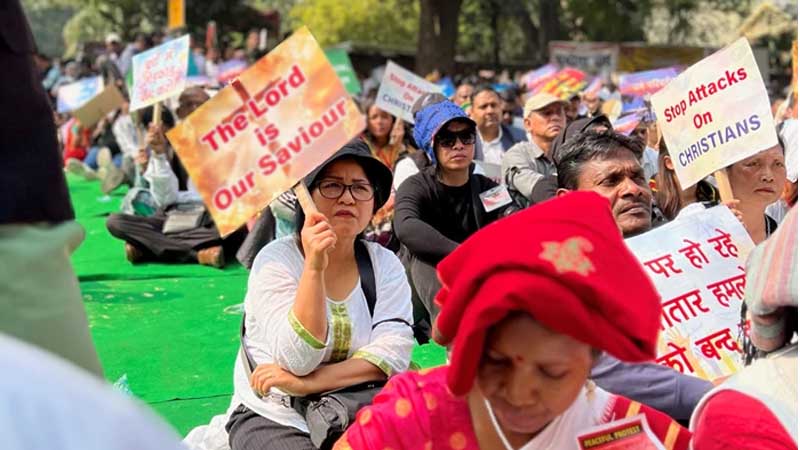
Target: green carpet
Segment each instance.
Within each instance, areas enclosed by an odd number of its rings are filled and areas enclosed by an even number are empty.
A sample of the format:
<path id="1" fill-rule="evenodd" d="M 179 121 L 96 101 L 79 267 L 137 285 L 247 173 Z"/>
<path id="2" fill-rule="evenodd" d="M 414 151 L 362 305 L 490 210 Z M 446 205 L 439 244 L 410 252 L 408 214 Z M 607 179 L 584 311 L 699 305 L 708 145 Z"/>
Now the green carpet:
<path id="1" fill-rule="evenodd" d="M 232 371 L 237 351 L 241 306 L 246 290 L 248 271 L 237 263 L 231 263 L 223 270 L 195 265 L 157 264 L 132 265 L 125 260 L 122 242 L 112 237 L 105 228 L 105 216 L 118 211 L 125 191 L 120 189 L 109 197 L 100 192 L 99 183 L 68 176 L 68 182 L 78 222 L 86 229 L 86 238 L 72 258 L 79 279 L 93 338 L 107 378 L 111 383 L 124 378 L 131 393 L 149 405 L 183 435 L 196 426 L 208 423 L 212 416 L 223 413 L 229 404 L 232 391 Z M 422 368 L 441 365 L 445 359 L 444 349 L 433 344 L 415 347 L 412 360 Z"/>

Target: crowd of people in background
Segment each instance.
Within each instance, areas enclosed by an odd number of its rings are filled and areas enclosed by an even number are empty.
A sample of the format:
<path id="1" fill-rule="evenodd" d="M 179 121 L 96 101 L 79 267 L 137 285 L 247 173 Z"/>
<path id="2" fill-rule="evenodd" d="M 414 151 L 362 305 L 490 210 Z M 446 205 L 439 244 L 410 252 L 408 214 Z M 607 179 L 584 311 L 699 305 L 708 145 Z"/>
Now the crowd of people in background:
<path id="1" fill-rule="evenodd" d="M 222 268 L 236 256 L 251 272 L 244 308 L 242 350 L 234 372 L 235 392 L 225 425 L 232 450 L 263 448 L 313 448 L 311 426 L 289 397 L 316 394 L 397 375 L 336 446 L 340 448 L 430 448 L 440 430 L 455 448 L 519 448 L 529 442 L 545 447 L 564 440 L 574 427 L 609 422 L 606 411 L 642 411 L 660 441 L 674 448 L 689 448 L 689 420 L 700 435 L 693 448 L 749 448 L 760 439 L 797 442 L 780 427 L 788 419 L 769 404 L 759 404 L 778 417 L 746 440 L 733 431 L 727 443 L 713 427 L 733 426 L 719 415 L 742 421 L 750 415 L 741 398 L 713 391 L 714 384 L 653 363 L 659 301 L 640 266 L 625 250 L 623 238 L 636 236 L 698 210 L 721 204 L 713 177 L 682 189 L 655 116 L 649 112 L 628 135 L 613 129 L 622 97 L 609 76 L 599 88 L 562 97 L 526 91 L 519 74 L 485 72 L 456 75 L 453 95 L 426 93 L 414 104 L 412 125 L 378 108 L 374 87 L 356 98 L 366 119 L 366 130 L 305 180 L 319 212 L 305 215 L 289 190 L 236 232 L 222 239 L 191 178 L 164 134 L 204 103 L 239 72 L 267 52 L 254 30 L 240 48 L 193 41 L 189 75 L 194 84 L 166 105 L 160 123 L 153 123 L 153 107 L 131 113 L 128 101 L 89 128 L 72 116 L 53 112 L 64 171 L 98 182 L 105 195 L 126 186 L 121 212 L 108 216 L 106 226 L 130 262 L 196 263 Z M 735 199 L 725 203 L 742 223 L 755 244 L 770 244 L 772 234 L 793 234 L 796 252 L 797 122 L 782 107 L 774 111 L 779 144 L 726 168 Z M 137 33 L 129 43 L 113 33 L 106 36 L 104 49 L 61 62 L 36 54 L 39 82 L 54 106 L 60 88 L 91 75 L 117 86 L 124 96 L 133 56 L 170 38 L 162 33 Z M 563 238 L 563 229 L 570 229 L 604 251 L 602 257 L 590 263 L 602 270 L 583 278 L 545 269 L 516 245 Z M 413 341 L 454 344 L 450 367 L 427 374 L 407 374 Z M 754 312 L 755 317 L 796 310 L 798 296 L 796 291 Z M 790 341 L 797 322 L 777 346 L 755 340 L 746 348 L 748 363 Z M 639 321 L 626 332 L 600 334 L 621 320 Z M 508 261 L 536 268 L 522 276 L 503 265 Z M 498 206 L 486 198 L 505 189 L 510 196 Z M 524 372 L 515 358 L 542 369 L 542 373 Z M 737 395 L 764 398 L 738 385 Z M 604 283 L 618 283 L 614 296 L 601 288 Z M 530 297 L 531 289 L 541 289 L 548 301 Z M 554 279 L 575 282 L 566 288 L 554 288 Z M 608 322 L 610 327 L 586 334 L 585 329 Z M 411 429 L 401 420 L 410 415 L 419 419 Z M 631 317 L 621 318 L 616 308 L 629 308 Z M 507 260 L 482 257 L 495 251 Z M 479 278 L 495 291 L 474 285 Z M 551 305 L 568 298 L 556 313 Z M 364 250 L 371 275 L 363 270 Z M 484 394 L 474 395 L 473 380 Z M 774 372 L 761 367 L 760 378 Z M 466 400 L 452 397 L 472 392 Z M 362 236 L 369 242 L 359 251 Z"/>

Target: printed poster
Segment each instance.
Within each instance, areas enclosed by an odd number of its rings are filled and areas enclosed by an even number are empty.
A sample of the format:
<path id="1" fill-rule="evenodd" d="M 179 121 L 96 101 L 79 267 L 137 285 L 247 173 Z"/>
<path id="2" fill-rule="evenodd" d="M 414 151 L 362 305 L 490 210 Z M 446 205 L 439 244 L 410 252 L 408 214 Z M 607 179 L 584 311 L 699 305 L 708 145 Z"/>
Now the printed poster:
<path id="1" fill-rule="evenodd" d="M 746 230 L 726 206 L 720 205 L 678 219 L 642 235 L 627 239 L 626 243 L 642 264 L 661 295 L 662 309 L 662 322 L 656 362 L 688 375 L 693 375 L 710 381 L 717 378 L 734 374 L 742 368 L 740 338 L 744 330 L 740 330 L 740 313 L 744 297 L 746 259 L 754 245 Z"/>
<path id="2" fill-rule="evenodd" d="M 222 90 L 166 134 L 200 193 L 222 236 L 234 231 L 269 204 L 272 199 L 289 189 L 365 128 L 365 119 L 347 92 L 325 54 L 307 28 L 303 27 L 240 75 L 237 80 Z"/>
<path id="3" fill-rule="evenodd" d="M 435 92 L 442 93 L 443 87 L 439 85 L 433 84 L 391 61 L 388 60 L 381 84 L 377 93 L 376 106 L 385 111 L 410 123 L 414 123 L 412 108 L 417 99 L 424 93 Z"/>
<path id="4" fill-rule="evenodd" d="M 751 49 L 746 38 L 740 38 L 733 44 L 709 56 L 680 74 L 650 99 L 670 154 L 681 186 L 688 188 L 714 172 L 771 147 L 777 145 L 777 136 L 766 89 Z"/>

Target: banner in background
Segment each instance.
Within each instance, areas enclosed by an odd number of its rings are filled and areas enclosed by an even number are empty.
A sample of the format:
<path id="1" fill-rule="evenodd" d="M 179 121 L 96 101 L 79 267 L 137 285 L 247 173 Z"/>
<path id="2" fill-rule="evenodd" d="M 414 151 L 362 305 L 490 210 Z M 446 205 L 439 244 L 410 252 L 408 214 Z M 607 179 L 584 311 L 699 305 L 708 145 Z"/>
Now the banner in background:
<path id="1" fill-rule="evenodd" d="M 551 41 L 549 44 L 550 63 L 562 67 L 573 67 L 590 74 L 609 74 L 617 70 L 618 52 L 618 45 L 613 43 L 597 42 L 585 42 Z"/>
<path id="2" fill-rule="evenodd" d="M 365 119 L 345 89 L 331 64 L 307 28 L 303 27 L 250 67 L 231 84 L 223 89 L 168 132 L 167 136 L 201 195 L 221 235 L 228 235 L 258 213 L 276 197 L 290 188 L 365 128 Z"/>
<path id="3" fill-rule="evenodd" d="M 442 92 L 442 86 L 431 83 L 404 68 L 389 60 L 386 66 L 381 84 L 377 93 L 376 106 L 385 111 L 410 123 L 415 123 L 411 111 L 413 105 L 422 94 L 430 92 Z"/>
<path id="4" fill-rule="evenodd" d="M 662 297 L 662 331 L 659 341 L 657 362 L 686 374 L 710 380 L 733 374 L 742 368 L 739 323 L 745 283 L 745 262 L 754 245 L 746 230 L 726 206 L 720 205 L 678 219 L 640 236 L 627 239 L 626 243 L 642 264 Z"/>
<path id="5" fill-rule="evenodd" d="M 132 76 L 131 103 L 130 107 L 131 111 L 137 110 L 154 104 L 180 94 L 186 86 L 190 53 L 189 44 L 189 34 L 180 38 L 165 42 L 159 46 L 133 56 L 132 65 Z"/>
<path id="6" fill-rule="evenodd" d="M 675 66 L 661 69 L 631 73 L 620 76 L 619 90 L 622 95 L 642 96 L 656 93 L 678 75 L 679 71 Z"/>
<path id="7" fill-rule="evenodd" d="M 531 92 L 536 90 L 540 84 L 544 82 L 558 72 L 558 66 L 554 64 L 548 64 L 539 68 L 526 73 L 522 77 L 521 81 L 526 87 L 527 91 Z"/>
<path id="8" fill-rule="evenodd" d="M 533 91 L 533 93 L 546 92 L 556 96 L 562 99 L 568 99 L 573 95 L 581 92 L 583 88 L 587 86 L 587 75 L 580 70 L 573 68 L 563 68 L 540 84 L 538 88 Z"/>
<path id="9" fill-rule="evenodd" d="M 699 62 L 682 73 L 650 98 L 681 185 L 686 189 L 713 172 L 778 144 L 769 98 L 750 47 L 746 38 L 740 38 L 736 42 Z"/>

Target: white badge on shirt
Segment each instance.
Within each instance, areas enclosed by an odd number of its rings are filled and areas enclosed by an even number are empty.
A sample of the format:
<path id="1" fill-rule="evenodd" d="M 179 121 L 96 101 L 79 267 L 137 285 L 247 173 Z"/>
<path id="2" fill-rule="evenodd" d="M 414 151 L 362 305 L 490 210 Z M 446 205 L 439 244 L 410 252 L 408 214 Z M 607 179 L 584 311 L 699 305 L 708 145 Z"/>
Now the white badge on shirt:
<path id="1" fill-rule="evenodd" d="M 484 208 L 487 213 L 491 212 L 499 208 L 510 204 L 512 201 L 510 194 L 505 185 L 499 185 L 480 194 L 480 198 Z"/>

